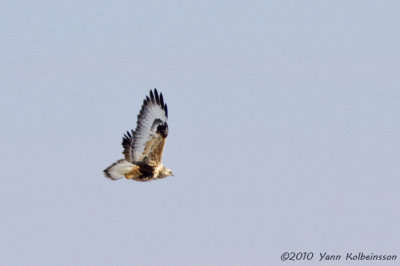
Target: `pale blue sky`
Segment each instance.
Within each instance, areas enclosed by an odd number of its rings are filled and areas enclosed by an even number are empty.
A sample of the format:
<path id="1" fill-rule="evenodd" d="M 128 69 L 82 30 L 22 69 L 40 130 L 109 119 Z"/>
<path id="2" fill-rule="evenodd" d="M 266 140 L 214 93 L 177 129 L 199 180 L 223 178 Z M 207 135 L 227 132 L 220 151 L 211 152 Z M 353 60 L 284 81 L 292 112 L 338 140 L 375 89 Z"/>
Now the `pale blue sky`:
<path id="1" fill-rule="evenodd" d="M 284 251 L 308 251 L 341 254 L 359 252 L 400 255 L 399 179 L 400 175 L 400 3 L 396 1 L 149 1 L 70 1 L 3 1 L 0 5 L 0 119 L 1 124 L 0 249 L 1 265 L 287 265 L 279 260 Z M 175 177 L 146 183 L 123 180 L 112 182 L 103 176 L 102 170 L 122 156 L 121 138 L 125 131 L 135 127 L 137 115 L 145 95 L 156 86 L 164 94 L 169 110 L 169 135 L 164 154 L 164 164 L 174 171 Z M 304 265 L 322 265 L 315 260 Z M 386 265 L 380 261 L 370 265 Z"/>

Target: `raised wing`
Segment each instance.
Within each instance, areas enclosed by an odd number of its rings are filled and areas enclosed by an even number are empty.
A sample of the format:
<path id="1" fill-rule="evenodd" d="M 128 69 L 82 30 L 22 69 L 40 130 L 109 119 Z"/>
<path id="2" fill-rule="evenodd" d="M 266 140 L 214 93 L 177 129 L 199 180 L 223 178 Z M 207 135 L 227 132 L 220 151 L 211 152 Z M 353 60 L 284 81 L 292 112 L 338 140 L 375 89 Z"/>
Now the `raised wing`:
<path id="1" fill-rule="evenodd" d="M 150 90 L 150 98 L 148 95 L 143 102 L 141 110 L 138 116 L 137 125 L 135 131 L 127 132 L 124 136 L 122 144 L 124 148 L 125 159 L 135 164 L 157 165 L 161 162 L 164 145 L 168 134 L 168 126 L 167 122 L 168 114 L 167 104 L 164 101 L 162 94 L 159 94 L 155 88 L 154 93 Z"/>

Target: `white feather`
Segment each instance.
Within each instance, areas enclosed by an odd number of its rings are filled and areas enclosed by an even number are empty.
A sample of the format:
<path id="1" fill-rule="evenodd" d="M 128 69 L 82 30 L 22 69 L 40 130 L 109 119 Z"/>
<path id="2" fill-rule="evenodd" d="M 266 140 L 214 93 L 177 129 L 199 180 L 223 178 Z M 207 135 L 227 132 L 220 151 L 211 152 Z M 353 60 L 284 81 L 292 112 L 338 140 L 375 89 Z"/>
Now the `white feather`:
<path id="1" fill-rule="evenodd" d="M 132 170 L 135 165 L 123 159 L 120 160 L 113 164 L 104 171 L 106 176 L 114 180 L 120 179 L 122 178 Z"/>
<path id="2" fill-rule="evenodd" d="M 133 153 L 133 159 L 136 161 L 142 161 L 143 154 L 146 144 L 152 137 L 156 136 L 156 132 L 157 128 L 153 128 L 153 130 L 151 130 L 152 125 L 155 120 L 159 119 L 163 122 L 167 122 L 167 118 L 165 112 L 161 107 L 161 106 L 155 103 L 149 102 L 144 108 L 143 116 L 139 119 L 137 128 L 135 132 L 135 141 L 134 145 L 135 147 Z"/>

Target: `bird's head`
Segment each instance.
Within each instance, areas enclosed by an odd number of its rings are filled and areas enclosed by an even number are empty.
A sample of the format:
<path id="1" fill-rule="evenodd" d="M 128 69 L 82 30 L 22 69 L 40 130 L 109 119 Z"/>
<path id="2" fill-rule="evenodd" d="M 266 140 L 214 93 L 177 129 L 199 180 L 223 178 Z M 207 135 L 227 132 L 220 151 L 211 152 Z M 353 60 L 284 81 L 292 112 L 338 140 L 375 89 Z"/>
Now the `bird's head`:
<path id="1" fill-rule="evenodd" d="M 173 176 L 174 176 L 174 175 L 170 169 L 164 167 L 161 172 L 162 173 L 160 173 L 162 177 Z"/>

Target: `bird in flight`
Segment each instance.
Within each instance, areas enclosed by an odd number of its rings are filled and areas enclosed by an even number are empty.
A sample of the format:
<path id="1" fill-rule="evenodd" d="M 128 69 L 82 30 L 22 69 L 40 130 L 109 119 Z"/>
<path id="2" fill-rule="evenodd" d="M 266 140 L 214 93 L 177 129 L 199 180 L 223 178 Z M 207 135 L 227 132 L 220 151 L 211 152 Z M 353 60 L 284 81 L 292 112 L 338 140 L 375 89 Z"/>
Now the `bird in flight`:
<path id="1" fill-rule="evenodd" d="M 145 98 L 141 109 L 137 118 L 137 123 L 135 131 L 131 130 L 131 132 L 127 131 L 122 140 L 123 152 L 125 158 L 117 161 L 104 170 L 105 176 L 113 180 L 117 180 L 123 178 L 139 181 L 149 181 L 173 175 L 171 170 L 163 166 L 161 161 L 164 147 L 168 133 L 168 126 L 167 122 L 168 116 L 168 112 L 167 105 L 164 101 L 162 93 L 158 93 L 157 88 L 150 92 L 150 95 Z"/>

